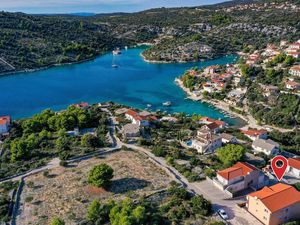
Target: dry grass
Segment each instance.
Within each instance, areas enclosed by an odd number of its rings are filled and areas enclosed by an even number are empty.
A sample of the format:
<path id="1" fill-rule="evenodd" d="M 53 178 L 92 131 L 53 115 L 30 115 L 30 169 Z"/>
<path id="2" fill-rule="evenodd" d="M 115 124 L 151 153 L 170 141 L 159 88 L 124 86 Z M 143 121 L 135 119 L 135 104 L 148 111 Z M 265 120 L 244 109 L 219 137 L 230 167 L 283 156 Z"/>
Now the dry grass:
<path id="1" fill-rule="evenodd" d="M 69 168 L 64 168 L 60 167 L 49 171 L 49 176 L 45 177 L 42 173 L 26 178 L 26 184 L 33 182 L 33 187 L 25 186 L 22 196 L 22 201 L 21 214 L 18 218 L 18 224 L 22 225 L 35 224 L 48 224 L 53 216 L 59 216 L 65 220 L 67 225 L 72 224 L 78 224 L 85 216 L 87 207 L 93 199 L 99 199 L 104 202 L 110 199 L 118 200 L 124 198 L 124 196 L 129 195 L 136 198 L 143 195 L 147 195 L 167 187 L 170 181 L 168 175 L 151 162 L 146 156 L 136 152 L 130 151 L 121 151 L 102 158 L 95 158 L 76 164 Z M 115 170 L 111 188 L 108 190 L 93 187 L 87 184 L 87 174 L 92 167 L 101 163 L 107 163 Z"/>

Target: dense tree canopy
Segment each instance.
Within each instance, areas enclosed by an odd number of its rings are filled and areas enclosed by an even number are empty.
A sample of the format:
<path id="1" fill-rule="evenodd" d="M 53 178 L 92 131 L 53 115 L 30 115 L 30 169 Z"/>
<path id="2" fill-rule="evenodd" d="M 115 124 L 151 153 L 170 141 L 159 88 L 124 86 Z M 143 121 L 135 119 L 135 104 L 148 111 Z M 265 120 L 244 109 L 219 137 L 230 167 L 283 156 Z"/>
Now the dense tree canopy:
<path id="1" fill-rule="evenodd" d="M 113 177 L 113 170 L 109 165 L 105 164 L 101 164 L 94 167 L 93 168 L 89 173 L 88 178 L 88 183 L 89 183 L 97 187 L 101 187 L 105 188 L 109 186 L 110 185 L 110 181 Z"/>
<path id="2" fill-rule="evenodd" d="M 226 167 L 228 167 L 239 161 L 243 158 L 246 151 L 244 147 L 240 145 L 230 144 L 227 145 L 218 149 L 217 151 L 217 155 L 219 159 L 224 165 Z"/>

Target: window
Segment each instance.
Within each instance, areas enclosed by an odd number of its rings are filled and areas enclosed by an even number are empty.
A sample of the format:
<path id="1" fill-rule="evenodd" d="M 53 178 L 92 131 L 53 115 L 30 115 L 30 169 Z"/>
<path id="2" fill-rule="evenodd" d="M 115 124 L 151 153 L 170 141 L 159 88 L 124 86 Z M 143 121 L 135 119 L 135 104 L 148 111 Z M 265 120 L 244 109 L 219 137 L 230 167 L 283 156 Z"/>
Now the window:
<path id="1" fill-rule="evenodd" d="M 268 210 L 266 209 L 263 210 L 266 212 L 268 212 Z"/>
<path id="2" fill-rule="evenodd" d="M 263 219 L 266 220 L 268 219 L 264 216 Z"/>

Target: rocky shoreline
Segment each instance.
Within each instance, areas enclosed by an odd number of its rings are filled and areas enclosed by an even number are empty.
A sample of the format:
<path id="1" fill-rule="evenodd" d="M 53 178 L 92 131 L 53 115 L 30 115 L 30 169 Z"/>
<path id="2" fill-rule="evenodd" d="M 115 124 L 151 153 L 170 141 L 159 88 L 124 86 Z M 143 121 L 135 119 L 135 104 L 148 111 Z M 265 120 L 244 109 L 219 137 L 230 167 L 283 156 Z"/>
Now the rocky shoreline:
<path id="1" fill-rule="evenodd" d="M 204 102 L 208 104 L 212 105 L 220 110 L 224 111 L 235 116 L 240 119 L 247 124 L 248 124 L 248 119 L 244 116 L 230 110 L 229 104 L 226 103 L 226 102 L 215 100 L 208 100 L 203 98 L 203 97 L 195 95 L 195 94 L 188 89 L 189 88 L 184 87 L 183 83 L 178 77 L 177 79 L 176 77 L 175 82 L 188 96 L 188 98 L 194 101 L 199 101 Z"/>

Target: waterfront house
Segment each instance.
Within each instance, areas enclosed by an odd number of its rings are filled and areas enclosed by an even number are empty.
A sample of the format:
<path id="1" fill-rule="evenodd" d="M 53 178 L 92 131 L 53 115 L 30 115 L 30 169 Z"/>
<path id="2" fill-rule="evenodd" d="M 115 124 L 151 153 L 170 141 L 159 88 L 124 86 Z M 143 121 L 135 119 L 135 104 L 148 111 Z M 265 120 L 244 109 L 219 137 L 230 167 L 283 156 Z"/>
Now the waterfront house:
<path id="1" fill-rule="evenodd" d="M 295 76 L 300 76 L 300 65 L 296 65 L 292 67 L 291 67 L 289 71 L 289 74 Z"/>
<path id="2" fill-rule="evenodd" d="M 85 110 L 89 108 L 89 104 L 86 102 L 82 102 L 78 104 L 75 104 L 71 105 L 77 108 L 79 108 Z"/>
<path id="3" fill-rule="evenodd" d="M 242 133 L 246 136 L 252 140 L 261 139 L 267 139 L 268 135 L 267 136 L 267 131 L 262 129 L 258 130 L 251 129 L 247 130 L 241 130 Z"/>
<path id="4" fill-rule="evenodd" d="M 125 113 L 125 117 L 130 120 L 133 124 L 138 124 L 139 126 L 143 126 L 145 127 L 150 126 L 150 122 L 154 122 L 158 121 L 158 118 L 150 113 L 146 111 L 138 112 L 135 111 L 131 109 L 130 109 Z"/>
<path id="5" fill-rule="evenodd" d="M 221 136 L 220 134 L 222 141 L 222 143 L 227 144 L 227 143 L 231 143 L 233 144 L 237 143 L 237 141 L 236 137 L 230 134 L 226 133 L 221 133 Z"/>
<path id="6" fill-rule="evenodd" d="M 203 90 L 209 93 L 211 93 L 215 90 L 214 89 L 211 83 L 209 82 L 207 82 L 203 84 Z"/>
<path id="7" fill-rule="evenodd" d="M 217 172 L 217 176 L 216 177 L 213 181 L 216 186 L 222 190 L 227 191 L 230 193 L 241 191 L 250 188 L 254 190 L 256 190 L 262 187 L 266 184 L 267 180 L 263 172 L 254 166 L 248 163 L 244 162 L 239 162 L 234 165 L 233 166 L 223 170 Z"/>
<path id="8" fill-rule="evenodd" d="M 1 116 L 0 119 L 0 134 L 7 134 L 9 131 L 11 124 L 11 117 L 9 116 Z"/>
<path id="9" fill-rule="evenodd" d="M 200 117 L 199 123 L 202 124 L 208 125 L 213 123 L 217 125 L 217 128 L 218 130 L 215 131 L 219 131 L 219 129 L 223 129 L 227 126 L 227 123 L 223 121 L 219 120 L 217 120 L 207 117 L 202 117 L 201 119 Z"/>
<path id="10" fill-rule="evenodd" d="M 137 124 L 128 124 L 124 125 L 124 126 L 122 130 L 122 133 L 124 138 L 135 138 L 140 137 L 141 132 L 140 131 L 140 126 Z"/>
<path id="11" fill-rule="evenodd" d="M 145 116 L 140 116 L 139 113 L 131 109 L 130 109 L 125 113 L 125 117 L 130 120 L 133 124 L 136 124 L 140 126 L 149 126 L 149 122 Z"/>
<path id="12" fill-rule="evenodd" d="M 258 191 L 252 193 L 247 196 L 247 200 L 246 207 L 248 211 L 254 216 L 262 223 L 266 225 L 277 225 L 287 223 L 287 222 L 300 219 L 300 192 L 293 187 L 282 183 L 279 183 L 269 187 L 265 187 Z"/>
<path id="13" fill-rule="evenodd" d="M 214 134 L 211 130 L 207 125 L 205 125 L 199 130 L 198 130 L 196 138 L 192 140 L 192 145 L 190 146 L 198 151 L 198 153 L 204 154 L 208 154 L 213 153 L 216 149 L 221 147 L 222 145 L 222 140 L 220 136 Z"/>
<path id="14" fill-rule="evenodd" d="M 263 139 L 255 139 L 252 144 L 252 148 L 257 152 L 262 152 L 266 154 L 267 155 L 275 155 L 279 153 L 279 144 L 276 142 L 270 139 L 265 140 Z"/>
<path id="15" fill-rule="evenodd" d="M 295 177 L 300 178 L 300 159 L 293 158 L 289 158 L 288 161 L 288 165 L 287 172 L 292 175 L 297 176 Z"/>
<path id="16" fill-rule="evenodd" d="M 212 65 L 214 66 L 209 66 L 204 69 L 204 73 L 207 74 L 213 74 L 217 72 L 218 72 L 218 71 L 220 67 L 217 65 Z"/>

